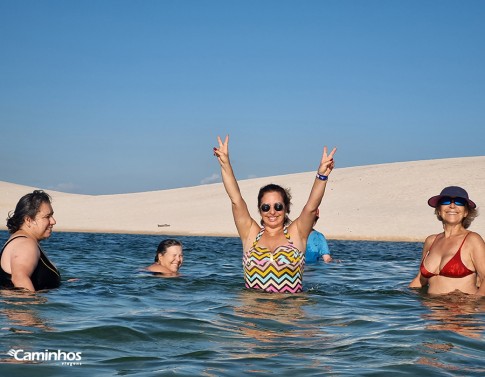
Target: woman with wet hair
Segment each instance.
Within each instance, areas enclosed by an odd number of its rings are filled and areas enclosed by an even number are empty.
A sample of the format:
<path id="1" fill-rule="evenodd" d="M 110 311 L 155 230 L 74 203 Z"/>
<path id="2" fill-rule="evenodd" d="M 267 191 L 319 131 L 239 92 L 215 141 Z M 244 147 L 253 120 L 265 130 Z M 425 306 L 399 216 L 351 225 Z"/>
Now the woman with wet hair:
<path id="1" fill-rule="evenodd" d="M 21 288 L 32 291 L 59 287 L 61 280 L 59 272 L 55 266 L 49 260 L 40 246 L 39 242 L 49 237 L 56 222 L 53 216 L 54 212 L 51 205 L 51 197 L 42 190 L 36 190 L 24 196 L 18 202 L 14 211 L 7 219 L 7 227 L 11 235 L 0 252 L 0 287 L 9 288 Z"/>
<path id="2" fill-rule="evenodd" d="M 154 263 L 147 268 L 148 271 L 162 274 L 172 276 L 177 276 L 180 268 L 183 262 L 183 247 L 181 242 L 175 239 L 167 239 L 160 242 L 160 243 L 157 249 L 154 261 Z"/>

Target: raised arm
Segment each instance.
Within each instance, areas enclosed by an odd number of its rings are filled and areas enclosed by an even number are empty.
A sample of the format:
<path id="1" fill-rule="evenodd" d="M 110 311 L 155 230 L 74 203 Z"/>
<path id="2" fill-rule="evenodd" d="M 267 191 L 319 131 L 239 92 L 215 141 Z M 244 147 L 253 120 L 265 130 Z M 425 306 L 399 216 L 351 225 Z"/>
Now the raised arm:
<path id="1" fill-rule="evenodd" d="M 213 147 L 214 154 L 217 158 L 221 167 L 221 174 L 224 186 L 232 205 L 232 210 L 235 224 L 239 235 L 242 241 L 245 242 L 249 234 L 252 224 L 256 222 L 251 217 L 247 205 L 242 196 L 229 159 L 228 142 L 229 144 L 229 138 L 228 134 L 223 142 L 219 135 L 217 139 L 218 141 L 219 147 Z"/>
<path id="2" fill-rule="evenodd" d="M 299 236 L 304 242 L 306 245 L 306 240 L 312 229 L 317 211 L 317 210 L 320 205 L 324 195 L 328 179 L 328 178 L 334 167 L 334 161 L 333 157 L 336 152 L 336 148 L 333 148 L 329 155 L 326 145 L 325 146 L 318 170 L 308 200 L 303 209 L 300 215 L 292 224 L 292 226 L 296 226 Z"/>

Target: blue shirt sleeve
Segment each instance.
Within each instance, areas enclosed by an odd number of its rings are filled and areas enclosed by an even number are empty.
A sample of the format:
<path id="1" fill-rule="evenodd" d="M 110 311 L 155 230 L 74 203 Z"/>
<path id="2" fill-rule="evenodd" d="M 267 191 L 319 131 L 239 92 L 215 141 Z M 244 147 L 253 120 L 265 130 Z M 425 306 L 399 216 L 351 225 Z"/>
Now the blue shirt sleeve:
<path id="1" fill-rule="evenodd" d="M 316 238 L 318 245 L 318 252 L 320 257 L 324 255 L 330 255 L 328 244 L 323 234 L 317 231 L 314 232 L 317 233 Z"/>
<path id="2" fill-rule="evenodd" d="M 323 255 L 327 254 L 330 255 L 330 254 L 327 242 L 323 234 L 315 230 L 313 230 L 310 234 L 307 241 L 307 246 L 306 250 L 305 255 L 306 262 L 315 262 L 320 259 Z"/>

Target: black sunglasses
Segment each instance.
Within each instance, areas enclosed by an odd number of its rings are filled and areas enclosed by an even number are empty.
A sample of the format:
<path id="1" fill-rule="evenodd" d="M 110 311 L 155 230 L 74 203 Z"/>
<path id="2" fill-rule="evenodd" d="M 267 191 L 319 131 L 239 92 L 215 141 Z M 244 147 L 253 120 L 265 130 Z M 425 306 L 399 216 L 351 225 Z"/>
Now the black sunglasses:
<path id="1" fill-rule="evenodd" d="M 285 204 L 277 202 L 279 203 L 275 203 L 273 207 L 275 211 L 281 211 L 284 209 L 284 205 Z M 271 205 L 269 204 L 262 204 L 260 208 L 262 212 L 267 212 L 271 209 Z"/>

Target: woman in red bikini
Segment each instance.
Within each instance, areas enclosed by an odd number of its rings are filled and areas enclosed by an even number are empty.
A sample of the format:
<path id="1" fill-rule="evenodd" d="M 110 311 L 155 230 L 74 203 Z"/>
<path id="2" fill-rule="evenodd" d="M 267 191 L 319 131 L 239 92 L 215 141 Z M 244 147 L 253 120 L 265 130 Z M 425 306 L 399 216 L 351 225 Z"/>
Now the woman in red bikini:
<path id="1" fill-rule="evenodd" d="M 451 186 L 443 189 L 440 194 L 429 199 L 428 204 L 435 209 L 436 216 L 443 224 L 443 232 L 429 236 L 425 240 L 419 272 L 408 287 L 419 288 L 428 286 L 428 294 L 446 294 L 457 290 L 467 294 L 485 296 L 485 283 L 481 284 L 485 276 L 485 243 L 480 235 L 467 229 L 477 215 L 476 204 L 468 198 L 468 194 L 462 187 Z"/>

